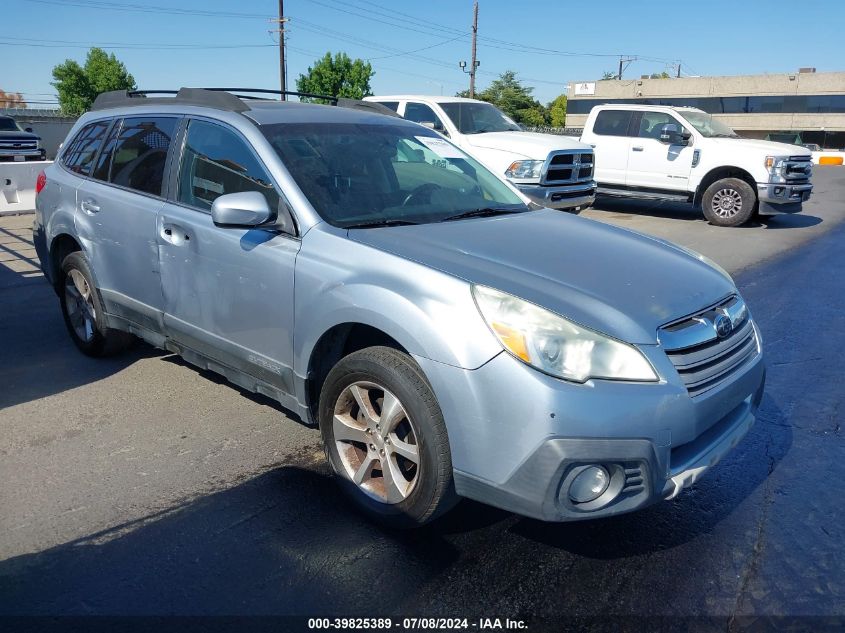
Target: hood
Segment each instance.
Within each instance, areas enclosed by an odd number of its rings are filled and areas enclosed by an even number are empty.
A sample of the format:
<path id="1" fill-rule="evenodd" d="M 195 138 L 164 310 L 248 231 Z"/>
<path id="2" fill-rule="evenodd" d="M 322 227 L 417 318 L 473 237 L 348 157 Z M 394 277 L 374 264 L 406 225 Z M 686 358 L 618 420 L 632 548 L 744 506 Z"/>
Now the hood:
<path id="1" fill-rule="evenodd" d="M 469 145 L 481 148 L 502 150 L 512 153 L 520 154 L 528 159 L 544 160 L 551 151 L 574 149 L 592 151 L 591 147 L 571 137 L 538 133 L 511 131 L 509 132 L 492 132 L 466 135 L 464 139 Z"/>
<path id="2" fill-rule="evenodd" d="M 24 141 L 40 140 L 40 138 L 37 134 L 21 131 L 0 131 L 0 140 L 7 141 L 15 141 L 19 140 Z"/>
<path id="3" fill-rule="evenodd" d="M 421 225 L 349 230 L 350 239 L 442 271 L 474 283 L 486 285 L 525 299 L 588 327 L 629 343 L 657 344 L 657 327 L 711 305 L 735 291 L 735 285 L 724 274 L 685 251 L 655 238 L 552 210 L 542 210 L 528 213 Z"/>
<path id="4" fill-rule="evenodd" d="M 724 148 L 728 151 L 739 148 L 746 150 L 758 151 L 764 156 L 770 155 L 775 156 L 799 156 L 804 155 L 811 158 L 811 152 L 807 149 L 800 146 L 770 141 L 752 139 L 710 138 L 708 142 Z"/>

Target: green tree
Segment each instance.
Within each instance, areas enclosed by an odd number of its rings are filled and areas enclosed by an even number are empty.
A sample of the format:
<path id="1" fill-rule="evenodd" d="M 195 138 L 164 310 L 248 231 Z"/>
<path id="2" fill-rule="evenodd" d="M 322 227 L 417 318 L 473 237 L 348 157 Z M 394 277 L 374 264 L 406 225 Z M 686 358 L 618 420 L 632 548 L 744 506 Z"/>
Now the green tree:
<path id="1" fill-rule="evenodd" d="M 617 78 L 617 73 L 610 71 L 605 71 L 602 76 L 601 80 L 613 80 Z"/>
<path id="2" fill-rule="evenodd" d="M 565 123 L 567 106 L 567 95 L 562 94 L 548 104 L 548 108 L 551 125 L 555 127 L 564 127 Z"/>
<path id="3" fill-rule="evenodd" d="M 651 74 L 649 78 L 652 79 L 662 79 L 671 78 L 671 76 L 665 71 L 664 71 L 660 73 L 655 73 Z"/>
<path id="4" fill-rule="evenodd" d="M 63 113 L 71 115 L 80 115 L 89 109 L 94 100 L 100 93 L 115 90 L 133 90 L 137 88 L 134 78 L 127 70 L 124 64 L 117 59 L 114 54 L 109 54 L 96 46 L 88 51 L 84 66 L 75 61 L 69 59 L 53 68 L 52 75 L 55 81 L 51 83 L 57 90 L 60 106 Z"/>
<path id="5" fill-rule="evenodd" d="M 327 52 L 325 56 L 315 62 L 313 66 L 309 66 L 305 74 L 300 74 L 296 81 L 296 89 L 300 92 L 347 98 L 360 99 L 371 94 L 370 80 L 375 74 L 370 64 L 360 59 L 353 60 L 345 53 L 336 53 L 333 58 L 331 52 Z"/>
<path id="6" fill-rule="evenodd" d="M 515 71 L 505 71 L 499 78 L 495 80 L 483 91 L 477 95 L 478 99 L 494 104 L 517 122 L 532 126 L 546 125 L 549 121 L 549 114 L 545 107 L 532 96 L 533 88 L 525 86 L 518 80 Z"/>

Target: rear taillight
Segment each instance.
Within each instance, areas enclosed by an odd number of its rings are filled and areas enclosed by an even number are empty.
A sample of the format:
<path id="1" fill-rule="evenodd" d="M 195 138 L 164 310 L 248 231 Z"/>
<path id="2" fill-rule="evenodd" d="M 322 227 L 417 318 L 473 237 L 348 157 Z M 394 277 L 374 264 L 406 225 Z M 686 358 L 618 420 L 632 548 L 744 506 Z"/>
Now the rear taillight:
<path id="1" fill-rule="evenodd" d="M 37 195 L 43 190 L 46 185 L 47 180 L 45 172 L 41 171 L 37 177 L 35 191 Z"/>

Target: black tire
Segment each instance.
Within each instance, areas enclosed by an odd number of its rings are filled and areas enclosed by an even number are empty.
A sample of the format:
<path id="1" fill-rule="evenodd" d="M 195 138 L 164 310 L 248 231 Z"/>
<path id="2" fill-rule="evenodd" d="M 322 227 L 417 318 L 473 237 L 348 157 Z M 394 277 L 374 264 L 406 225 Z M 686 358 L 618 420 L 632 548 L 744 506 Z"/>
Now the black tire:
<path id="1" fill-rule="evenodd" d="M 104 323 L 102 302 L 98 290 L 94 284 L 89 265 L 83 253 L 78 251 L 68 255 L 62 263 L 59 278 L 58 292 L 64 321 L 72 340 L 81 352 L 92 357 L 100 357 L 112 355 L 124 350 L 133 344 L 136 340 L 131 334 L 106 327 Z M 82 308 L 79 304 L 69 305 L 69 301 L 73 302 L 68 293 L 68 284 L 72 284 L 77 274 L 81 275 L 88 288 L 89 307 L 93 307 L 93 327 L 90 327 L 90 337 L 86 331 L 82 334 L 78 333 L 79 321 L 77 316 Z"/>
<path id="2" fill-rule="evenodd" d="M 370 518 L 389 527 L 405 529 L 422 526 L 451 509 L 459 499 L 454 491 L 452 466 L 448 437 L 442 413 L 430 385 L 418 365 L 407 355 L 395 349 L 386 347 L 369 347 L 346 356 L 329 372 L 321 392 L 319 406 L 319 422 L 326 456 L 344 492 Z M 367 455 L 367 447 L 357 443 L 344 444 L 344 458 L 340 453 L 335 437 L 334 424 L 335 410 L 343 407 L 342 395 L 348 403 L 350 391 L 357 383 L 373 383 L 394 395 L 407 415 L 404 419 L 413 431 L 418 459 L 416 477 L 407 498 L 391 503 L 376 498 L 352 480 L 349 462 L 357 454 L 363 463 Z M 380 460 L 372 473 L 382 473 Z M 376 474 L 368 483 L 379 480 Z M 382 412 L 379 405 L 378 413 L 380 420 Z M 375 387 L 371 393 L 380 393 Z"/>
<path id="3" fill-rule="evenodd" d="M 702 206 L 703 214 L 710 224 L 718 226 L 731 227 L 739 226 L 746 223 L 754 216 L 757 206 L 757 195 L 751 186 L 743 180 L 736 178 L 725 178 L 715 182 L 706 189 L 702 197 Z"/>

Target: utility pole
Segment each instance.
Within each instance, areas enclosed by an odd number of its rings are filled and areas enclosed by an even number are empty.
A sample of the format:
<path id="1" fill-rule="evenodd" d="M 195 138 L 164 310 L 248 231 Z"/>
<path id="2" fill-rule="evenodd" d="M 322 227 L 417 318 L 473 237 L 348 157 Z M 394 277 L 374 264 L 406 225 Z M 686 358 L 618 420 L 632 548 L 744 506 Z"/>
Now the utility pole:
<path id="1" fill-rule="evenodd" d="M 277 33 L 279 38 L 279 63 L 280 89 L 282 93 L 280 97 L 283 102 L 287 99 L 284 93 L 286 90 L 286 74 L 285 51 L 285 30 L 284 26 L 287 20 L 284 16 L 283 0 L 279 0 L 278 5 L 278 18 L 269 20 L 278 24 L 278 28 L 270 31 Z"/>
<path id="2" fill-rule="evenodd" d="M 620 80 L 622 79 L 623 70 L 624 70 L 623 64 L 628 64 L 633 61 L 637 59 L 636 57 L 628 57 L 620 56 L 618 72 L 617 79 Z"/>
<path id="3" fill-rule="evenodd" d="M 471 63 L 469 93 L 469 98 L 474 98 L 475 94 L 475 81 L 476 71 L 478 64 L 476 57 L 477 30 L 478 28 L 478 0 L 474 2 L 472 34 L 472 44 Z"/>
<path id="4" fill-rule="evenodd" d="M 677 66 L 677 70 L 676 77 L 679 78 L 681 77 L 681 62 L 679 59 Z"/>
<path id="5" fill-rule="evenodd" d="M 477 31 L 478 9 L 478 3 L 477 0 L 474 3 L 474 13 L 472 29 L 471 64 L 469 72 L 466 69 L 467 61 L 460 61 L 459 66 L 463 72 L 470 74 L 469 93 L 469 97 L 474 99 L 475 93 L 475 81 L 476 71 L 481 62 L 477 60 Z"/>

